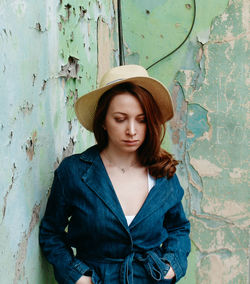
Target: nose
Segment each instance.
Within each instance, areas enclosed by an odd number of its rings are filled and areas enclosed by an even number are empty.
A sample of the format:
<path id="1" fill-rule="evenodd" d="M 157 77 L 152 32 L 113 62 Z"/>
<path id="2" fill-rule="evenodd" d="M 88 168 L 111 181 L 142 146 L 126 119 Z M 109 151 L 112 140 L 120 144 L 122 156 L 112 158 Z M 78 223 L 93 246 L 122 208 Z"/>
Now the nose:
<path id="1" fill-rule="evenodd" d="M 135 136 L 136 135 L 135 122 L 133 121 L 129 121 L 127 129 L 127 132 L 126 133 L 130 136 Z"/>

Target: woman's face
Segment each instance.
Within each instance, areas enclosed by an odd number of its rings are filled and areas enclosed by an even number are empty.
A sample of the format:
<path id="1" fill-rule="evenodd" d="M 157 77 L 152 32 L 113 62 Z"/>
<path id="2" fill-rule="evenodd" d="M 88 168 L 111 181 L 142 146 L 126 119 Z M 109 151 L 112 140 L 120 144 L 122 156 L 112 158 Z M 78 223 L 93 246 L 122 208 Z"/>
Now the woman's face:
<path id="1" fill-rule="evenodd" d="M 145 138 L 146 134 L 146 125 L 145 116 L 141 106 L 137 98 L 132 95 L 128 92 L 125 92 L 115 96 L 111 101 L 107 112 L 105 120 L 104 127 L 107 132 L 108 136 L 108 148 L 112 148 L 119 151 L 126 152 L 133 152 L 137 150 L 142 144 Z"/>

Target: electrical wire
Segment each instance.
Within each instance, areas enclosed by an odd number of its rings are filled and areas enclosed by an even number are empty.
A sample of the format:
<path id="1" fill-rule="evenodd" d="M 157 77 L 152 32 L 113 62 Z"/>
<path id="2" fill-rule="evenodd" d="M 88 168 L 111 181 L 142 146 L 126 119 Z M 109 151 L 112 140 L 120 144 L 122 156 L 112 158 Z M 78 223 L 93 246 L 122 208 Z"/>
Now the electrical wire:
<path id="1" fill-rule="evenodd" d="M 193 0 L 194 10 L 193 18 L 191 27 L 188 33 L 185 38 L 181 43 L 179 46 L 178 46 L 172 51 L 163 57 L 152 64 L 148 67 L 145 69 L 147 70 L 151 68 L 168 57 L 178 50 L 187 40 L 189 37 L 193 29 L 196 17 L 196 0 Z"/>
<path id="2" fill-rule="evenodd" d="M 124 52 L 123 45 L 123 36 L 122 21 L 121 4 L 121 0 L 118 0 L 117 5 L 118 3 L 117 11 L 118 9 L 118 29 L 119 45 L 119 64 L 120 66 L 125 64 Z"/>
<path id="3" fill-rule="evenodd" d="M 118 0 L 118 27 L 119 45 L 119 64 L 120 66 L 125 64 L 124 51 L 123 46 L 123 36 L 122 21 L 121 4 L 121 0 Z M 152 64 L 148 67 L 146 68 L 147 70 L 151 68 L 171 55 L 179 49 L 180 49 L 182 45 L 186 42 L 190 35 L 193 29 L 196 17 L 196 0 L 193 0 L 194 10 L 192 24 L 188 33 L 183 41 L 173 50 L 169 53 Z"/>

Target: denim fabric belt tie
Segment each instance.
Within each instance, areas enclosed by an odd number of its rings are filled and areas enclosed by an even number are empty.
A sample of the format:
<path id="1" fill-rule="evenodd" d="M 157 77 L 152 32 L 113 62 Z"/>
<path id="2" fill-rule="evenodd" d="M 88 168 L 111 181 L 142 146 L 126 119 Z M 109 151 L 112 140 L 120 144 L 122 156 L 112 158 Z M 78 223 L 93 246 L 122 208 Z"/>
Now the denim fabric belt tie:
<path id="1" fill-rule="evenodd" d="M 136 261 L 141 262 L 144 267 L 149 275 L 154 279 L 158 281 L 164 279 L 164 275 L 168 272 L 168 266 L 162 261 L 161 261 L 156 253 L 152 251 L 149 251 L 144 254 L 138 253 L 132 253 L 127 256 L 124 260 L 121 266 L 120 272 L 121 274 L 121 284 L 134 284 L 133 279 L 133 268 L 132 264 L 133 260 L 138 260 Z"/>
<path id="2" fill-rule="evenodd" d="M 134 260 L 141 263 L 144 267 L 147 272 L 153 279 L 157 281 L 165 279 L 164 278 L 164 274 L 165 276 L 169 269 L 169 266 L 164 263 L 154 251 L 149 251 L 144 253 L 134 252 L 130 253 L 127 257 L 123 258 L 115 258 L 93 259 L 89 259 L 87 256 L 85 259 L 96 262 L 103 263 L 121 263 L 120 272 L 120 283 L 123 284 L 135 284 L 133 280 L 133 266 L 132 264 Z"/>

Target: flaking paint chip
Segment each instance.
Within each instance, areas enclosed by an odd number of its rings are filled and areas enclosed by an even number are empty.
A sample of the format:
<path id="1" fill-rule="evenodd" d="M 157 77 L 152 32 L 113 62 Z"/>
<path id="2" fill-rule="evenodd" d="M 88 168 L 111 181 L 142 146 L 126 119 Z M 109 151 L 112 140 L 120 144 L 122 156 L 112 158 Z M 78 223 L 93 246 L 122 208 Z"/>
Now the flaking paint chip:
<path id="1" fill-rule="evenodd" d="M 78 79 L 78 76 L 77 76 L 79 69 L 79 65 L 78 63 L 79 59 L 72 56 L 69 56 L 67 65 L 61 66 L 61 71 L 59 72 L 59 76 L 67 79 L 71 78 Z"/>

